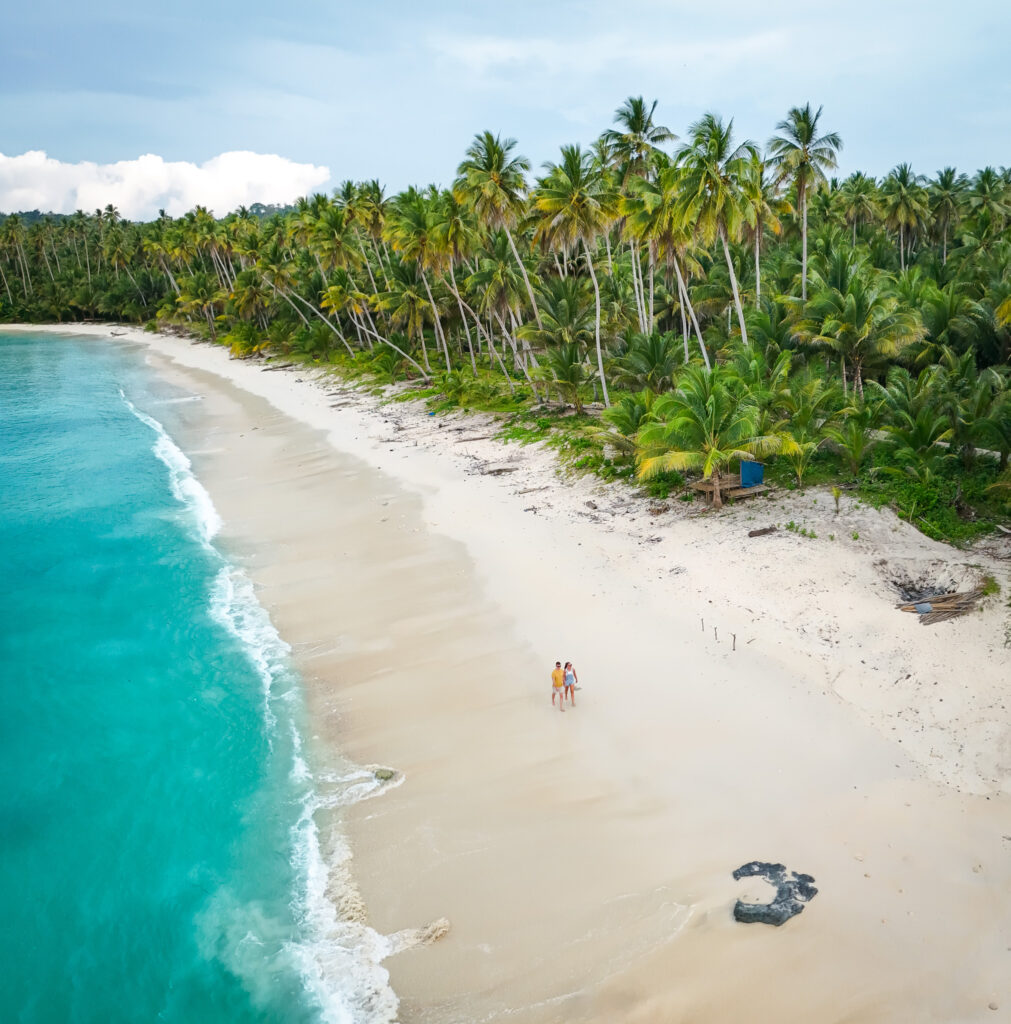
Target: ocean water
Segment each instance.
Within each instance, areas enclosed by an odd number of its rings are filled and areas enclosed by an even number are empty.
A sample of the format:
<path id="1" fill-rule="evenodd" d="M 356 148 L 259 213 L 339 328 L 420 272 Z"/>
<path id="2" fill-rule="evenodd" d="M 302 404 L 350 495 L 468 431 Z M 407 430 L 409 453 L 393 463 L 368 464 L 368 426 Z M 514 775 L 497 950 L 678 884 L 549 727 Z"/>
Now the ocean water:
<path id="1" fill-rule="evenodd" d="M 327 896 L 348 882 L 334 874 L 349 854 L 338 832 L 320 837 L 317 812 L 371 793 L 372 774 L 347 764 L 315 777 L 303 748 L 304 714 L 300 681 L 250 582 L 215 541 L 221 520 L 166 428 L 174 402 L 194 399 L 170 394 L 133 349 L 101 340 L 3 334 L 0 327 L 0 976 L 0 1021 L 27 1024 L 112 1024 L 116 1022 L 382 1022 L 396 1018 L 396 1000 L 381 964 L 390 941 L 341 915 Z"/>

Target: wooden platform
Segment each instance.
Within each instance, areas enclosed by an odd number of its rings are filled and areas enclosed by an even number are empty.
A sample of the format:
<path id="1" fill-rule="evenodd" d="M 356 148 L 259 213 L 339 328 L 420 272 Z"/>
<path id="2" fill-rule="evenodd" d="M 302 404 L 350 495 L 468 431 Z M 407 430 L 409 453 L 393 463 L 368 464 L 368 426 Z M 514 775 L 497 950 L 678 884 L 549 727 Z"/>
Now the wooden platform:
<path id="1" fill-rule="evenodd" d="M 722 502 L 742 500 L 756 496 L 769 490 L 768 485 L 760 484 L 747 487 L 741 487 L 741 479 L 739 474 L 730 474 L 720 478 L 720 490 Z M 710 480 L 699 480 L 692 483 L 693 489 L 705 495 L 706 504 L 713 504 L 714 482 Z"/>

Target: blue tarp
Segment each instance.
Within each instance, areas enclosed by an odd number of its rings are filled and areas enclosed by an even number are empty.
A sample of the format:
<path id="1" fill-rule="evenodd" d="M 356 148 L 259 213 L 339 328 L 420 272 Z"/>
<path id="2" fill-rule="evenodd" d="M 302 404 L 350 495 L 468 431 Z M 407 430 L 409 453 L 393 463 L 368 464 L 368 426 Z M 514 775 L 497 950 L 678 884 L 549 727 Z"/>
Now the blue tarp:
<path id="1" fill-rule="evenodd" d="M 764 465 L 760 463 L 752 461 L 742 461 L 740 465 L 741 487 L 749 487 L 758 485 L 763 483 L 764 475 Z"/>

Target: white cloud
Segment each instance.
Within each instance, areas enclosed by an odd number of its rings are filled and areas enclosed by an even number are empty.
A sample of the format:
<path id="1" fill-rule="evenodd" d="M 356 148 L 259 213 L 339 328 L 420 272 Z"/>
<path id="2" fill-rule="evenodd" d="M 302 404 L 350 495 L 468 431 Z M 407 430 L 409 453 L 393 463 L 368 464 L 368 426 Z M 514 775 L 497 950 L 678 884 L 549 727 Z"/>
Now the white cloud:
<path id="1" fill-rule="evenodd" d="M 30 151 L 18 156 L 0 155 L 0 211 L 38 210 L 68 214 L 79 208 L 89 212 L 111 203 L 128 219 L 152 219 L 161 208 L 176 217 L 201 204 L 220 217 L 239 206 L 258 202 L 283 204 L 317 189 L 331 178 L 328 167 L 297 163 L 281 156 L 243 151 L 225 152 L 199 165 L 189 162 L 170 162 L 152 154 L 110 164 L 68 163 L 48 157 L 44 151 Z"/>

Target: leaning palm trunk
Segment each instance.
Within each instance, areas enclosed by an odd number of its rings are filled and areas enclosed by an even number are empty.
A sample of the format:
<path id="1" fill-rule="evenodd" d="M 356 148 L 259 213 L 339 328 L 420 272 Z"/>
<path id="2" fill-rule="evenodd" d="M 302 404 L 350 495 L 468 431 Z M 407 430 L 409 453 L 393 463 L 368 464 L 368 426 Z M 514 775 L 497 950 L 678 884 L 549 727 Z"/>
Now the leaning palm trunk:
<path id="1" fill-rule="evenodd" d="M 672 260 L 678 284 L 680 294 L 690 316 L 707 371 L 712 369 L 707 350 L 703 340 L 695 311 L 689 297 L 686 284 L 681 274 L 676 256 Z"/>
<path id="2" fill-rule="evenodd" d="M 524 360 L 521 358 L 515 338 L 511 335 L 503 318 L 499 313 L 495 312 L 495 317 L 499 324 L 503 334 L 504 339 L 508 342 L 512 350 L 514 359 L 514 366 L 518 366 L 522 371 L 525 378 L 533 388 L 533 382 L 531 379 Z"/>
<path id="3" fill-rule="evenodd" d="M 0 278 L 2 278 L 4 287 L 7 293 L 10 304 L 13 306 L 13 299 L 9 285 L 1 263 L 0 264 Z"/>
<path id="4" fill-rule="evenodd" d="M 335 334 L 345 347 L 350 355 L 355 355 L 343 334 L 329 318 L 320 309 L 297 293 L 293 291 L 292 295 L 306 306 Z M 306 321 L 306 326 L 309 326 L 308 321 Z"/>
<path id="5" fill-rule="evenodd" d="M 600 291 L 593 264 L 592 256 L 588 245 L 584 238 L 584 247 L 587 263 L 595 294 L 595 339 L 599 378 L 601 383 L 603 400 L 605 408 L 611 407 L 609 398 L 603 364 L 600 332 L 601 312 Z"/>
<path id="6" fill-rule="evenodd" d="M 486 331 L 478 314 L 466 302 L 465 303 L 457 290 L 456 296 L 463 308 L 472 315 L 478 331 L 479 339 L 483 334 L 489 349 L 489 367 L 494 370 L 494 360 L 497 359 L 500 367 L 507 381 L 511 394 L 515 392 L 514 385 L 505 365 L 495 346 L 490 331 Z M 489 326 L 490 324 L 490 313 L 489 315 Z"/>
<path id="7" fill-rule="evenodd" d="M 452 258 L 449 262 L 450 288 L 457 301 L 464 329 L 472 367 L 472 374 L 477 377 L 476 360 L 469 327 L 461 298 L 458 291 L 453 267 Z"/>
<path id="8" fill-rule="evenodd" d="M 739 291 L 725 230 L 721 229 L 720 236 L 730 276 L 734 300 L 738 317 L 744 347 L 749 347 L 747 333 Z"/>
<path id="9" fill-rule="evenodd" d="M 309 321 L 287 293 L 272 282 L 267 282 L 275 293 L 285 300 L 292 308 L 307 327 L 309 327 Z"/>
<path id="10" fill-rule="evenodd" d="M 422 278 L 432 311 L 434 325 L 437 343 L 441 342 L 444 354 L 447 372 L 450 372 L 452 368 L 450 358 L 448 343 L 443 331 L 437 307 L 423 267 L 419 267 Z"/>
<path id="11" fill-rule="evenodd" d="M 535 297 L 526 269 L 520 257 L 512 235 L 507 225 L 503 226 L 510 246 L 521 272 L 532 307 L 533 312 L 538 329 L 543 329 L 543 327 Z"/>
<path id="12" fill-rule="evenodd" d="M 378 342 L 387 345 L 398 353 L 419 371 L 426 382 L 430 379 L 430 375 L 409 355 L 392 341 L 373 332 L 365 325 L 356 321 L 352 312 L 352 320 L 367 333 L 372 333 Z"/>

